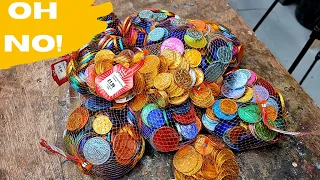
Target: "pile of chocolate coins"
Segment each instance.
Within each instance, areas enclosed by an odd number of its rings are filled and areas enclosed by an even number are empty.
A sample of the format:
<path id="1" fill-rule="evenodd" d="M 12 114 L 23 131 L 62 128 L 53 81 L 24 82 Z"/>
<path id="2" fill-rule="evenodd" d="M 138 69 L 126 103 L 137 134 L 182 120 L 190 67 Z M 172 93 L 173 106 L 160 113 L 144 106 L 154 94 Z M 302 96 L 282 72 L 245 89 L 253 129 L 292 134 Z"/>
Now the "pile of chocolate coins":
<path id="1" fill-rule="evenodd" d="M 116 15 L 112 13 L 99 19 L 107 22 L 108 26 L 104 32 L 96 36 L 85 46 L 72 54 L 66 70 L 69 82 L 72 87 L 80 93 L 86 95 L 95 95 L 103 97 L 109 101 L 113 100 L 116 107 L 122 107 L 138 94 L 143 93 L 147 93 L 151 88 L 159 92 L 154 92 L 160 99 L 160 106 L 164 107 L 170 104 L 177 105 L 181 104 L 191 96 L 195 105 L 207 108 L 213 104 L 214 100 L 210 95 L 205 96 L 200 93 L 207 93 L 205 89 L 195 93 L 190 90 L 194 87 L 198 87 L 205 81 L 209 83 L 214 83 L 225 73 L 228 68 L 233 68 L 238 66 L 242 58 L 244 47 L 228 28 L 220 24 L 204 20 L 192 19 L 183 19 L 171 12 L 164 10 L 158 10 L 150 8 L 128 16 L 123 22 L 118 19 Z M 123 74 L 117 76 L 119 83 L 115 83 L 106 79 L 122 68 L 126 72 L 133 71 L 133 80 L 129 80 L 129 86 L 123 78 Z M 126 85 L 130 87 L 115 93 L 120 88 Z M 137 65 L 143 58 L 143 67 Z M 147 50 L 149 55 L 145 57 L 144 50 Z M 106 94 L 115 96 L 110 98 Z M 117 67 L 121 64 L 121 68 Z"/>
<path id="2" fill-rule="evenodd" d="M 224 143 L 210 135 L 198 135 L 194 143 L 190 145 L 187 145 L 177 151 L 174 156 L 173 161 L 173 170 L 175 179 L 179 180 L 192 179 L 224 180 L 228 179 L 233 180 L 237 179 L 239 175 L 239 169 L 238 164 L 236 158 L 231 150 L 225 147 Z"/>
<path id="3" fill-rule="evenodd" d="M 64 138 L 67 153 L 78 158 L 86 164 L 90 164 L 89 169 L 82 165 L 78 166 L 83 173 L 95 176 L 114 179 L 122 176 L 135 166 L 144 153 L 144 138 L 148 141 L 155 150 L 163 152 L 175 151 L 194 142 L 203 125 L 207 127 L 216 117 L 215 112 L 211 108 L 219 97 L 225 92 L 221 87 L 223 83 L 223 75 L 235 68 L 240 64 L 244 51 L 244 47 L 228 28 L 220 24 L 205 20 L 193 19 L 183 19 L 171 12 L 164 10 L 158 10 L 149 8 L 128 16 L 123 22 L 113 13 L 98 19 L 107 22 L 107 29 L 93 38 L 88 44 L 69 55 L 69 61 L 66 66 L 67 79 L 72 87 L 86 98 L 82 105 L 71 114 L 67 123 L 67 129 Z M 220 164 L 216 173 L 224 172 L 226 176 L 235 177 Z M 194 166 L 189 170 L 196 173 Z M 201 164 L 196 162 L 197 169 Z M 206 118 L 207 122 L 202 121 Z"/>
<path id="4" fill-rule="evenodd" d="M 138 130 L 136 124 L 137 122 L 131 111 L 127 107 L 122 110 L 110 110 L 110 104 L 106 103 L 107 101 L 99 97 L 93 97 L 88 99 L 79 107 L 72 112 L 69 117 L 66 124 L 66 130 L 64 134 L 64 143 L 66 151 L 69 155 L 80 158 L 85 162 L 86 167 L 78 165 L 79 169 L 84 173 L 91 176 L 103 178 L 112 179 L 121 177 L 130 171 L 136 165 L 143 155 L 145 147 L 145 142 Z"/>
<path id="5" fill-rule="evenodd" d="M 253 71 L 246 69 L 239 69 L 225 75 L 221 89 L 221 97 L 215 101 L 210 111 L 208 111 L 203 115 L 202 120 L 203 125 L 208 131 L 217 136 L 222 138 L 232 149 L 241 150 L 250 149 L 271 144 L 280 140 L 284 136 L 268 128 L 268 124 L 273 127 L 282 130 L 286 130 L 286 111 L 283 98 L 280 92 L 266 80 L 259 76 Z M 263 119 L 263 110 L 266 114 L 266 120 Z"/>
<path id="6" fill-rule="evenodd" d="M 195 108 L 190 101 L 185 101 L 183 104 L 179 105 L 172 106 L 165 109 L 161 108 L 156 104 L 152 103 L 145 106 L 143 108 L 140 115 L 141 119 L 138 126 L 143 137 L 148 140 L 152 147 L 158 151 L 164 152 L 168 152 L 176 150 L 187 144 L 193 142 L 195 138 L 198 134 L 202 127 L 201 122 L 197 115 L 196 116 Z"/>

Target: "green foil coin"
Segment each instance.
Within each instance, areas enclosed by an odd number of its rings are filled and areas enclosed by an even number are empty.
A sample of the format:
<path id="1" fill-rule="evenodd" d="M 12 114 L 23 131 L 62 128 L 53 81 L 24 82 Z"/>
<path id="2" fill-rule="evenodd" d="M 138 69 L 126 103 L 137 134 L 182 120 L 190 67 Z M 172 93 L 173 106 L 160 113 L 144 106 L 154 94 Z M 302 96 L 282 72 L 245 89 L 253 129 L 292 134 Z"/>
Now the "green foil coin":
<path id="1" fill-rule="evenodd" d="M 248 104 L 250 105 L 247 105 L 239 107 L 238 112 L 239 117 L 245 122 L 254 123 L 258 122 L 262 120 L 262 118 L 261 114 L 260 109 L 257 105 L 252 104 Z"/>
<path id="2" fill-rule="evenodd" d="M 277 132 L 274 131 L 269 129 L 263 122 L 264 121 L 261 121 L 259 122 L 254 125 L 254 129 L 256 136 L 265 141 L 270 141 L 274 139 L 276 137 L 277 133 Z M 270 125 L 274 127 L 275 127 L 275 123 L 271 120 L 270 119 L 268 120 Z"/>

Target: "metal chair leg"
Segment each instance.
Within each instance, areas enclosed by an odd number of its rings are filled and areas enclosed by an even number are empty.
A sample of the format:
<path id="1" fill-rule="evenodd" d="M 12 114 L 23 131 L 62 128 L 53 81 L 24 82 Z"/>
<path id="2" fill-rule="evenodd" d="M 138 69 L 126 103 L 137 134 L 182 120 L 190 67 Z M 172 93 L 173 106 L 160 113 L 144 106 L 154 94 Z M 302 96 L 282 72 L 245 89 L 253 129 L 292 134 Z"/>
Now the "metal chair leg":
<path id="1" fill-rule="evenodd" d="M 280 0 L 275 0 L 274 2 L 269 8 L 263 16 L 256 25 L 253 29 L 254 33 L 256 31 L 265 19 L 273 9 L 279 1 Z"/>
<path id="2" fill-rule="evenodd" d="M 299 83 L 301 86 L 302 84 L 306 78 L 312 70 L 315 65 L 316 64 L 319 59 L 320 61 L 320 51 L 319 51 L 316 56 L 315 59 L 312 64 L 309 68 L 306 73 L 302 79 Z"/>
<path id="3" fill-rule="evenodd" d="M 292 73 L 298 65 L 308 50 L 312 44 L 314 42 L 315 38 L 311 38 L 311 36 L 299 54 L 295 60 L 292 64 L 288 71 L 291 75 Z"/>
<path id="4" fill-rule="evenodd" d="M 318 24 L 316 27 L 315 27 L 311 34 L 309 39 L 302 50 L 301 51 L 291 66 L 288 71 L 291 75 L 292 73 L 298 65 L 314 41 L 316 39 L 320 40 L 320 20 Z"/>

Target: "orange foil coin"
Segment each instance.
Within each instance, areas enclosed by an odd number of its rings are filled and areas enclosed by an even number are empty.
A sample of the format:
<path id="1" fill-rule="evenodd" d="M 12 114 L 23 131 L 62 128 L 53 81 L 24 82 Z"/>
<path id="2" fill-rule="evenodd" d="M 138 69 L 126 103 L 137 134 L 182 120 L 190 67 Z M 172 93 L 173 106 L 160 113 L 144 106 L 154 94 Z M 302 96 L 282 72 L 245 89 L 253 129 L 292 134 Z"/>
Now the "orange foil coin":
<path id="1" fill-rule="evenodd" d="M 116 156 L 122 159 L 129 159 L 133 157 L 136 151 L 137 146 L 136 143 L 136 141 L 127 133 L 123 132 L 116 135 L 113 142 L 113 149 Z"/>
<path id="2" fill-rule="evenodd" d="M 210 82 L 212 83 L 207 83 L 210 88 L 212 92 L 212 95 L 216 97 L 220 95 L 220 87 L 214 82 Z"/>
<path id="3" fill-rule="evenodd" d="M 194 144 L 194 146 L 197 151 L 198 152 L 203 155 L 207 155 L 211 153 L 214 147 L 213 148 L 213 144 L 211 140 L 207 137 L 203 135 L 198 135 L 198 136 Z"/>
<path id="4" fill-rule="evenodd" d="M 206 30 L 206 25 L 204 21 L 200 20 L 192 20 L 191 22 L 190 20 L 190 25 L 200 31 L 205 32 Z"/>
<path id="5" fill-rule="evenodd" d="M 266 109 L 267 117 L 272 120 L 275 121 L 277 119 L 278 113 L 275 107 L 271 106 L 267 106 Z"/>
<path id="6" fill-rule="evenodd" d="M 223 113 L 228 114 L 235 114 L 237 112 L 238 108 L 237 103 L 234 101 L 230 99 L 222 99 L 220 103 L 220 108 Z"/>
<path id="7" fill-rule="evenodd" d="M 71 131 L 76 131 L 74 130 L 80 129 L 85 126 L 89 118 L 89 112 L 87 108 L 83 107 L 78 107 L 80 108 L 75 109 L 71 114 L 68 119 L 66 126 L 67 129 Z"/>
<path id="8" fill-rule="evenodd" d="M 195 149 L 195 148 L 189 145 L 186 146 L 179 150 L 177 152 L 174 156 L 173 161 L 173 166 L 180 172 L 184 173 L 192 171 L 197 165 L 198 161 L 198 154 Z"/>
<path id="9" fill-rule="evenodd" d="M 231 129 L 230 130 L 228 136 L 228 137 L 232 143 L 238 143 L 239 138 L 243 135 L 247 133 L 247 130 L 242 126 L 235 126 Z"/>
<path id="10" fill-rule="evenodd" d="M 148 102 L 148 95 L 144 93 L 143 93 L 136 95 L 129 103 L 129 105 L 132 109 L 134 111 L 140 111 Z"/>
<path id="11" fill-rule="evenodd" d="M 133 86 L 132 91 L 136 94 L 140 94 L 144 91 L 145 85 L 145 81 L 144 77 L 141 73 L 137 72 L 138 73 L 134 74 L 133 79 Z"/>

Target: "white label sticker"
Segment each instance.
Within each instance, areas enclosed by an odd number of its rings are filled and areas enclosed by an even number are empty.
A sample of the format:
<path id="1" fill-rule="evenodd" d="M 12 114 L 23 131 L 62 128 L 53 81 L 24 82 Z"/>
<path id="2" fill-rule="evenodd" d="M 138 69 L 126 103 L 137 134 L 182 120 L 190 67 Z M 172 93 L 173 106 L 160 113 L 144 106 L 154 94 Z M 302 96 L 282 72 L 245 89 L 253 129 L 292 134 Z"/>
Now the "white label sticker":
<path id="1" fill-rule="evenodd" d="M 66 73 L 67 63 L 66 61 L 63 61 L 54 65 L 54 71 L 58 78 L 60 80 L 66 77 Z"/>
<path id="2" fill-rule="evenodd" d="M 122 79 L 119 73 L 118 72 L 114 72 L 106 78 L 101 82 L 99 84 L 100 87 L 105 90 L 108 95 L 111 96 L 112 96 L 120 90 L 126 85 Z"/>

